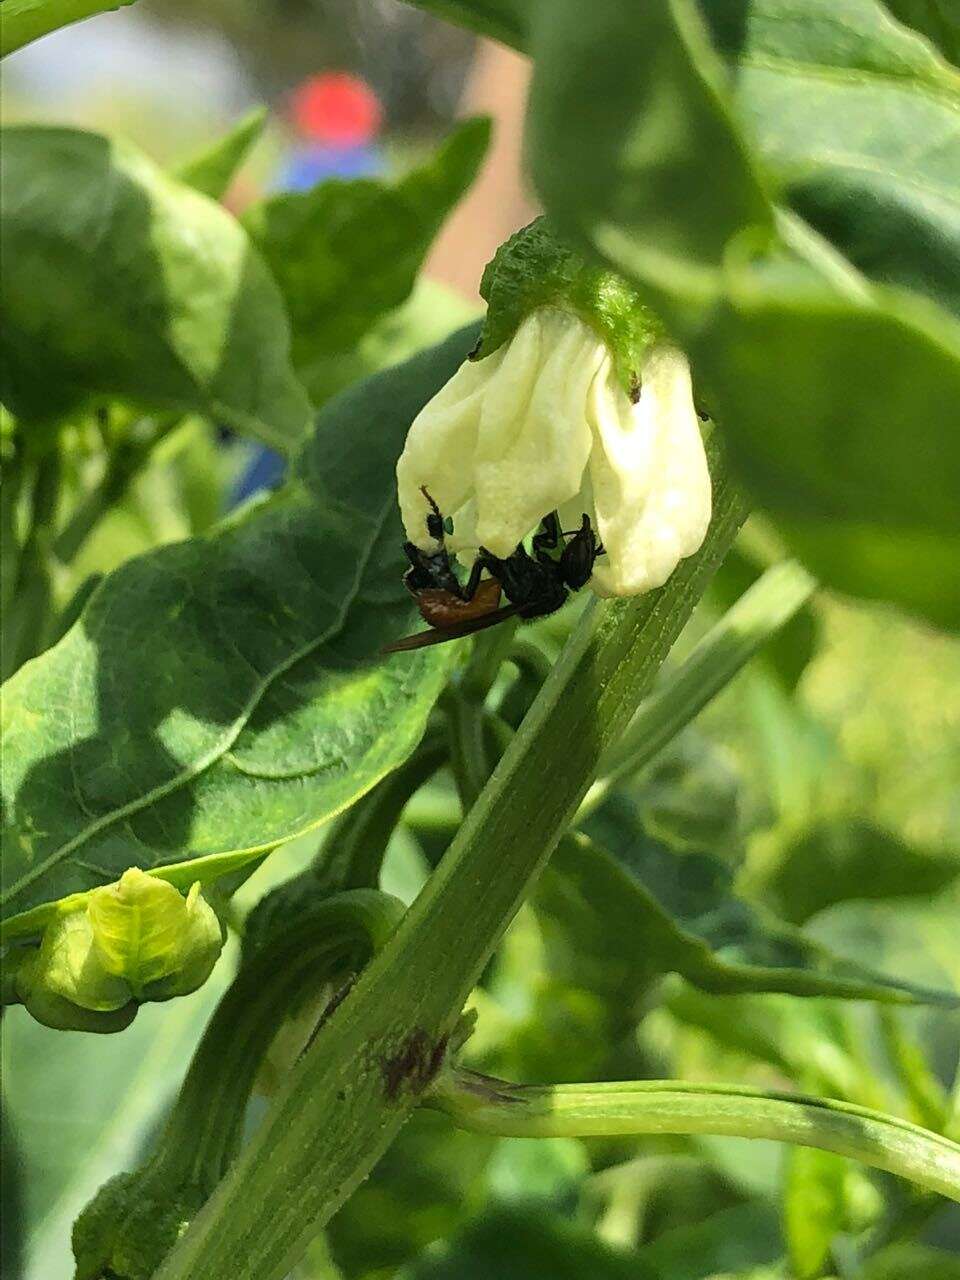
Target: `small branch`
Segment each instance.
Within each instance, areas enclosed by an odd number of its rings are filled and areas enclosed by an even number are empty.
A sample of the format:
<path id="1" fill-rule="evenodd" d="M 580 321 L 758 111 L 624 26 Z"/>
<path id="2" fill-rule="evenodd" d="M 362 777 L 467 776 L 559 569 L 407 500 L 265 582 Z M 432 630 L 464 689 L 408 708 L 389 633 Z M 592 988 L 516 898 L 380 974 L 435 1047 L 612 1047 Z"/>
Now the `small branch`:
<path id="1" fill-rule="evenodd" d="M 133 480 L 149 460 L 157 446 L 180 422 L 179 416 L 162 420 L 153 432 L 141 439 L 134 433 L 132 438 L 118 443 L 108 457 L 103 475 L 74 511 L 70 519 L 54 540 L 53 551 L 62 564 L 68 564 L 73 560 L 90 534 L 105 514 L 123 498 Z"/>
<path id="2" fill-rule="evenodd" d="M 892 1173 L 960 1202 L 960 1144 L 896 1117 L 846 1103 L 804 1095 L 711 1084 L 691 1084 L 674 1080 L 545 1086 L 512 1084 L 462 1070 L 446 1072 L 429 1097 L 428 1104 L 446 1112 L 458 1126 L 478 1132 L 515 1137 L 591 1137 L 654 1134 L 702 1134 L 769 1139 L 823 1149 Z"/>
<path id="3" fill-rule="evenodd" d="M 803 606 L 817 587 L 815 580 L 795 561 L 786 561 L 767 570 L 696 646 L 684 662 L 640 705 L 627 732 L 616 746 L 609 767 L 588 792 L 579 814 L 580 820 L 595 810 L 613 787 L 645 766 L 715 697 L 746 664 Z"/>

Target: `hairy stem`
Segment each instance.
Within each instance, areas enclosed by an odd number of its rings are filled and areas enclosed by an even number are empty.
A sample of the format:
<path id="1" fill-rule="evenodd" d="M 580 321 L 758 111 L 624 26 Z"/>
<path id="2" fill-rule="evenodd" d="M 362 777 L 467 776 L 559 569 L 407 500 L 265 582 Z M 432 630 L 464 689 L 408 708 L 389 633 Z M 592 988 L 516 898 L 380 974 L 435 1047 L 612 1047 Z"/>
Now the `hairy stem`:
<path id="1" fill-rule="evenodd" d="M 441 1066 L 446 1045 L 469 991 L 581 802 L 605 750 L 629 722 L 746 515 L 744 502 L 726 475 L 716 443 L 709 448 L 714 486 L 714 518 L 701 551 L 681 564 L 666 586 L 641 598 L 588 607 L 532 707 L 432 877 L 385 948 L 374 959 L 292 1072 L 245 1151 L 158 1273 L 154 1280 L 279 1280 L 378 1160 Z"/>
<path id="2" fill-rule="evenodd" d="M 809 1096 L 722 1085 L 663 1080 L 545 1086 L 511 1084 L 463 1070 L 445 1072 L 428 1101 L 445 1112 L 461 1127 L 484 1133 L 521 1137 L 588 1137 L 654 1134 L 705 1134 L 770 1139 L 824 1149 L 898 1175 L 960 1202 L 960 1144 L 904 1120 L 851 1104 Z"/>

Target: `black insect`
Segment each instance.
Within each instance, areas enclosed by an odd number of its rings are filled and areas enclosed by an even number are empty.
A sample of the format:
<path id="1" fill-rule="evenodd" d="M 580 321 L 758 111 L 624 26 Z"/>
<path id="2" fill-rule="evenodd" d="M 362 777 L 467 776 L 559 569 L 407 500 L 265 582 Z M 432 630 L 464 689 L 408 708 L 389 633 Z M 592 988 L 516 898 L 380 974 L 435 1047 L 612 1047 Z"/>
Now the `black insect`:
<path id="1" fill-rule="evenodd" d="M 432 510 L 427 517 L 427 531 L 437 544 L 435 550 L 425 552 L 409 541 L 403 547 L 411 566 L 403 581 L 417 601 L 420 613 L 431 629 L 402 638 L 384 649 L 385 653 L 414 649 L 453 640 L 487 628 L 513 616 L 533 618 L 556 612 L 566 601 L 571 591 L 582 589 L 592 574 L 595 561 L 604 552 L 592 529 L 589 517 L 584 513 L 580 528 L 572 533 L 561 531 L 556 513 L 546 516 L 532 542 L 532 556 L 521 544 L 507 558 L 498 558 L 482 546 L 465 584 L 460 582 L 445 546 L 444 534 L 453 530 L 449 518 L 445 518 L 426 489 L 422 490 Z M 561 538 L 568 538 L 558 558 L 548 554 L 561 545 Z M 501 595 L 509 602 L 501 606 Z"/>

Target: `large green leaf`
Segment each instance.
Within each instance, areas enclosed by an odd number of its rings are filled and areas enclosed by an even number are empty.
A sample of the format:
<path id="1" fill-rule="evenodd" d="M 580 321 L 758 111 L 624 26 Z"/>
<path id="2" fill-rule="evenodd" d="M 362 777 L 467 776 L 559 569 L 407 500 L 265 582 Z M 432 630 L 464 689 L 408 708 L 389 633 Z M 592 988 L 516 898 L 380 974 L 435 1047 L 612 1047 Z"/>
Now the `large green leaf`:
<path id="1" fill-rule="evenodd" d="M 33 914 L 16 928 L 35 927 L 50 902 L 115 879 L 128 865 L 159 869 L 178 884 L 224 872 L 321 822 L 356 799 L 414 749 L 455 652 L 454 646 L 383 660 L 378 649 L 412 625 L 417 613 L 401 581 L 403 534 L 396 505 L 394 469 L 408 426 L 425 401 L 450 377 L 476 338 L 472 328 L 397 368 L 379 374 L 329 404 L 301 456 L 294 479 L 275 496 L 240 513 L 207 536 L 164 548 L 126 563 L 105 580 L 72 630 L 56 647 L 22 669 L 6 688 L 3 762 L 6 821 L 3 915 Z"/>
<path id="2" fill-rule="evenodd" d="M 727 0 L 705 0 L 702 9 L 733 74 L 734 98 L 745 131 L 757 145 L 765 169 L 779 187 L 783 198 L 869 277 L 922 291 L 960 315 L 960 75 L 924 41 L 892 21 L 880 0 L 831 0 L 831 4 L 756 0 L 746 9 Z"/>
<path id="3" fill-rule="evenodd" d="M 411 293 L 420 264 L 442 221 L 471 184 L 484 155 L 491 130 L 488 120 L 476 118 L 459 127 L 430 160 L 393 185 L 375 179 L 327 180 L 309 190 L 272 196 L 250 207 L 243 222 L 280 285 L 292 323 L 294 364 L 305 384 L 317 400 L 326 388 L 331 358 L 349 356 L 376 321 L 402 304 Z"/>
<path id="4" fill-rule="evenodd" d="M 240 225 L 216 203 L 167 175 L 133 147 L 92 133 L 62 128 L 19 126 L 5 129 L 2 148 L 3 372 L 0 393 L 10 410 L 26 420 L 55 418 L 97 397 L 125 398 L 136 405 L 204 415 L 287 451 L 298 444 L 309 422 L 309 404 L 290 364 L 288 326 L 282 299 L 270 274 Z"/>
<path id="5" fill-rule="evenodd" d="M 960 77 L 920 38 L 891 22 L 877 0 L 846 0 L 827 9 L 815 0 L 758 0 L 749 6 L 714 0 L 703 5 L 733 72 L 733 93 L 723 86 L 719 50 L 711 47 L 691 0 L 653 0 L 638 7 L 597 0 L 586 23 L 575 0 L 556 0 L 537 29 L 529 140 L 534 172 L 550 212 L 565 228 L 642 285 L 689 351 L 709 406 L 731 437 L 737 460 L 757 496 L 780 518 L 781 530 L 829 585 L 900 601 L 941 623 L 960 623 L 960 588 L 949 566 L 958 548 L 960 329 L 949 313 L 960 296 Z M 770 211 L 762 192 L 779 190 L 794 207 Z"/>
<path id="6" fill-rule="evenodd" d="M 733 892 L 731 870 L 711 854 L 674 850 L 648 835 L 631 803 L 624 796 L 611 799 L 585 823 L 589 838 L 570 838 L 561 843 L 539 885 L 536 898 L 540 913 L 558 926 L 560 950 L 568 952 L 582 984 L 604 990 L 639 991 L 657 976 L 675 971 L 699 988 L 713 993 L 780 992 L 806 996 L 825 995 L 893 1002 L 929 1001 L 950 1006 L 960 1004 L 960 996 L 895 981 L 837 957 L 797 929 L 752 906 Z"/>

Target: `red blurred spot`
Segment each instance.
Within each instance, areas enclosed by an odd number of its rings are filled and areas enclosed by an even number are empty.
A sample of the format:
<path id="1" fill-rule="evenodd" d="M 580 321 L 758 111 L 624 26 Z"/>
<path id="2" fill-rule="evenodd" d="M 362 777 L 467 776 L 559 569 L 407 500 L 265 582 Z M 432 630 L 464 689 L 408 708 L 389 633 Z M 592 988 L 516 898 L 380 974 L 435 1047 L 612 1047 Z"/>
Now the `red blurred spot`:
<path id="1" fill-rule="evenodd" d="M 302 83 L 294 93 L 291 105 L 291 118 L 303 137 L 337 146 L 357 146 L 369 141 L 379 130 L 382 119 L 382 108 L 375 94 L 361 78 L 345 72 L 328 72 L 311 77 Z"/>

